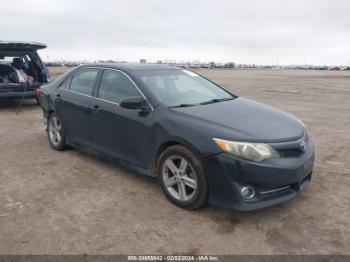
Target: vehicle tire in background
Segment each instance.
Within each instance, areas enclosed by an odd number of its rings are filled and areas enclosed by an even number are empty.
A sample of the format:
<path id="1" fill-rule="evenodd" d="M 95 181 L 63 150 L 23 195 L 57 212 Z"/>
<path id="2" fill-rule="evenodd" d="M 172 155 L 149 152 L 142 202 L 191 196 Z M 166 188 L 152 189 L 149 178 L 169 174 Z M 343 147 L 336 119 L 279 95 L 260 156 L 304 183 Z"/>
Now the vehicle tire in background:
<path id="1" fill-rule="evenodd" d="M 160 155 L 157 165 L 157 174 L 162 190 L 169 200 L 178 206 L 183 208 L 192 210 L 200 208 L 207 204 L 208 200 L 208 186 L 207 177 L 199 159 L 189 150 L 185 147 L 180 145 L 176 145 L 168 148 Z"/>
<path id="2" fill-rule="evenodd" d="M 62 126 L 61 122 L 57 115 L 53 112 L 49 117 L 49 118 L 47 122 L 47 133 L 50 145 L 51 145 L 53 149 L 60 151 L 66 149 L 65 139 L 65 135 Z"/>

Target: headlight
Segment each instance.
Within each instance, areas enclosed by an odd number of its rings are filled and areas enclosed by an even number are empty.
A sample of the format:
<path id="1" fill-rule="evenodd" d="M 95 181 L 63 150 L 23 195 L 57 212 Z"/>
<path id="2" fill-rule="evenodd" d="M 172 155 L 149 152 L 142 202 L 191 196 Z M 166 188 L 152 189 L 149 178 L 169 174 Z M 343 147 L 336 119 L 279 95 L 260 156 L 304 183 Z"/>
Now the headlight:
<path id="1" fill-rule="evenodd" d="M 263 161 L 264 159 L 279 158 L 279 155 L 270 145 L 262 143 L 252 143 L 238 142 L 223 140 L 224 139 L 213 138 L 214 141 L 219 147 L 222 151 L 250 160 L 257 162 Z"/>

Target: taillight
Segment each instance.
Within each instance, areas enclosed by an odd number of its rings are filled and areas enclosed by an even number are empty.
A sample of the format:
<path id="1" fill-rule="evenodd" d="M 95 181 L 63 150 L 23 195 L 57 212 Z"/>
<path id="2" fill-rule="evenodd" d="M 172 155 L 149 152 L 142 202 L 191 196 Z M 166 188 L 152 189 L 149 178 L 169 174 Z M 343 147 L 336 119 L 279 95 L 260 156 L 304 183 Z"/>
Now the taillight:
<path id="1" fill-rule="evenodd" d="M 36 89 L 35 90 L 35 94 L 37 98 L 39 98 L 41 94 L 41 91 L 40 87 Z"/>

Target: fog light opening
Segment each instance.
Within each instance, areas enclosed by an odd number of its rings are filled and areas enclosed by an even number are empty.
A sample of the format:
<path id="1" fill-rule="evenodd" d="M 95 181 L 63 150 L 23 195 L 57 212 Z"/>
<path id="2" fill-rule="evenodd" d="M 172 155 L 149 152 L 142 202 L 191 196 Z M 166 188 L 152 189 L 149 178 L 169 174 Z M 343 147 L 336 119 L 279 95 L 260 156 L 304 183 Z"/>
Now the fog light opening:
<path id="1" fill-rule="evenodd" d="M 253 187 L 247 186 L 245 186 L 241 188 L 240 192 L 241 196 L 245 199 L 252 199 L 255 195 L 255 189 Z"/>

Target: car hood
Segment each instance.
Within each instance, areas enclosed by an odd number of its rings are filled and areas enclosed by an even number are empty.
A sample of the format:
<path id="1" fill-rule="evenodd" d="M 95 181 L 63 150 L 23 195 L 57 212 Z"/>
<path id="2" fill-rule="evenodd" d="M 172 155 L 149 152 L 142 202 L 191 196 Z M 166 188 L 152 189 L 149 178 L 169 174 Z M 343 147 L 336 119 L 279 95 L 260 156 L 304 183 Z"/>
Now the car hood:
<path id="1" fill-rule="evenodd" d="M 240 141 L 271 142 L 275 142 L 290 141 L 298 139 L 304 135 L 304 127 L 301 122 L 290 115 L 284 112 L 251 100 L 240 97 L 233 100 L 204 105 L 200 105 L 191 107 L 173 108 L 173 112 L 182 119 L 186 121 L 189 126 L 197 125 L 199 129 L 206 132 L 210 132 L 210 135 L 225 139 Z"/>
<path id="2" fill-rule="evenodd" d="M 39 49 L 43 49 L 47 47 L 45 44 L 38 43 L 34 42 L 18 42 L 4 41 L 0 41 L 0 51 L 36 51 Z"/>

